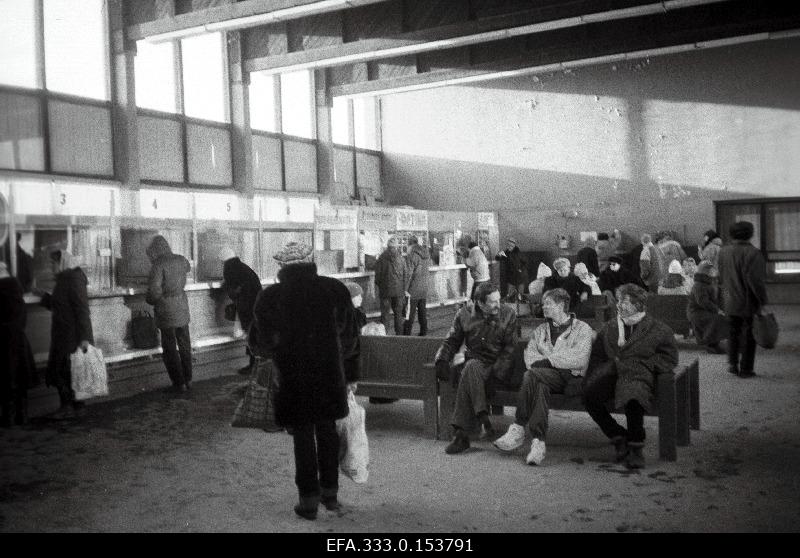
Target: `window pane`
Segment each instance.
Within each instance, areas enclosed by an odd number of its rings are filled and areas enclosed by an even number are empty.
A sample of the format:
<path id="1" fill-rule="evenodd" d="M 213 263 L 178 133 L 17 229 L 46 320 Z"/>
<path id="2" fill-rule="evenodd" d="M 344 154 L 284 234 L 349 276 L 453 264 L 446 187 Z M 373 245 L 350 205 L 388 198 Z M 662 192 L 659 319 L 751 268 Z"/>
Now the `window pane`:
<path id="1" fill-rule="evenodd" d="M 108 100 L 108 57 L 105 0 L 82 0 L 77 10 L 75 0 L 44 0 L 44 20 L 46 83 L 49 90 L 85 97 Z"/>
<path id="2" fill-rule="evenodd" d="M 314 138 L 313 121 L 313 113 L 314 107 L 312 92 L 311 72 L 307 70 L 281 74 L 282 124 L 283 133 L 306 138 Z"/>
<path id="3" fill-rule="evenodd" d="M 221 33 L 211 33 L 181 40 L 183 71 L 184 107 L 184 114 L 191 117 L 223 122 L 227 122 L 227 116 L 225 87 L 227 83 L 223 56 L 224 52 Z"/>
<path id="4" fill-rule="evenodd" d="M 777 203 L 775 204 L 768 204 L 766 208 L 767 230 L 767 250 L 790 251 L 800 250 L 800 203 Z"/>
<path id="5" fill-rule="evenodd" d="M 170 42 L 154 44 L 144 41 L 138 41 L 135 59 L 135 85 L 136 103 L 138 107 L 172 113 L 176 113 L 176 94 L 174 60 L 174 45 Z"/>
<path id="6" fill-rule="evenodd" d="M 379 149 L 377 121 L 377 100 L 373 97 L 359 98 L 353 100 L 355 145 L 356 147 L 375 150 Z"/>
<path id="7" fill-rule="evenodd" d="M 113 165 L 112 140 L 110 109 L 103 107 L 88 106 L 52 100 L 48 103 L 51 149 L 52 171 L 90 175 L 113 176 Z"/>
<path id="8" fill-rule="evenodd" d="M 747 204 L 727 205 L 721 205 L 718 212 L 719 220 L 719 233 L 726 242 L 730 240 L 729 227 L 736 222 L 743 221 L 747 221 L 753 224 L 754 228 L 754 234 L 750 241 L 755 247 L 760 249 L 760 232 L 761 228 L 760 217 L 761 206 L 758 204 Z"/>
<path id="9" fill-rule="evenodd" d="M 0 60 L 0 83 L 10 85 L 35 88 L 39 86 L 36 74 L 36 28 L 35 23 L 34 0 L 0 0 Z"/>
<path id="10" fill-rule="evenodd" d="M 41 105 L 38 98 L 7 93 L 0 93 L 0 113 L 3 117 L 0 121 L 0 168 L 10 169 L 44 171 L 44 143 L 42 125 Z"/>
<path id="11" fill-rule="evenodd" d="M 344 145 L 350 145 L 349 101 L 341 97 L 334 98 L 331 114 L 331 133 L 333 142 Z"/>
<path id="12" fill-rule="evenodd" d="M 250 116 L 250 124 L 252 129 L 261 130 L 272 132 L 279 132 L 275 116 L 275 93 L 274 84 L 275 80 L 274 75 L 261 72 L 254 72 L 250 74 L 249 96 Z"/>

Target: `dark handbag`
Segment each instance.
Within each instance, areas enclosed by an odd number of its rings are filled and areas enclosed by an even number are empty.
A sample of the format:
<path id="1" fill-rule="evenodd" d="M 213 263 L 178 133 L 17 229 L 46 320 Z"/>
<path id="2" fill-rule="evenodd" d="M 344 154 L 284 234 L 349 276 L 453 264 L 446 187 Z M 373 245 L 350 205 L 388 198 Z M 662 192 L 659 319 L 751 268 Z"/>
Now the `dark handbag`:
<path id="1" fill-rule="evenodd" d="M 224 316 L 226 320 L 231 321 L 236 321 L 236 313 L 237 309 L 235 303 L 231 303 L 226 305 L 224 311 Z"/>
<path id="2" fill-rule="evenodd" d="M 150 313 L 146 311 L 141 311 L 133 316 L 131 326 L 133 347 L 139 349 L 149 349 L 157 347 L 159 344 L 157 329 L 154 319 Z"/>
<path id="3" fill-rule="evenodd" d="M 235 427 L 256 428 L 269 432 L 276 432 L 284 429 L 277 425 L 275 415 L 275 398 L 277 394 L 279 380 L 277 371 L 272 360 L 263 359 L 257 357 L 243 398 L 235 410 L 231 426 Z"/>
<path id="4" fill-rule="evenodd" d="M 762 315 L 758 314 L 753 317 L 753 336 L 757 344 L 762 347 L 767 349 L 771 349 L 775 347 L 777 343 L 779 332 L 779 328 L 773 313 Z"/>

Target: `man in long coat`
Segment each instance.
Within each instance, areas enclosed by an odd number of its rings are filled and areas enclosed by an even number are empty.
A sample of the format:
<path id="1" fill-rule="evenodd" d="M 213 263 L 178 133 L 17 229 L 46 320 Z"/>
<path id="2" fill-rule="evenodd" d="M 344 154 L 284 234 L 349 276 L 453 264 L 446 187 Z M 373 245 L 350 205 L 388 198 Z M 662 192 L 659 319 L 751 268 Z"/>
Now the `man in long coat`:
<path id="1" fill-rule="evenodd" d="M 381 320 L 385 327 L 389 333 L 389 313 L 394 315 L 394 335 L 402 335 L 404 327 L 404 302 L 406 279 L 406 263 L 398 247 L 398 240 L 392 236 L 387 243 L 387 248 L 379 256 L 376 262 L 375 273 L 375 282 L 378 292 L 381 316 Z"/>

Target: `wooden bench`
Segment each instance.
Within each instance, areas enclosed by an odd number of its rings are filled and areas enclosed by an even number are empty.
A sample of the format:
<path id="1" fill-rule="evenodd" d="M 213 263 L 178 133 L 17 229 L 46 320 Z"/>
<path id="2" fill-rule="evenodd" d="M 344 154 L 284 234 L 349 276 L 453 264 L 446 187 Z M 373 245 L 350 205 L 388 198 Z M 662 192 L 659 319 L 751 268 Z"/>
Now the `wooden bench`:
<path id="1" fill-rule="evenodd" d="M 697 358 L 691 359 L 682 358 L 672 372 L 659 374 L 656 379 L 654 410 L 648 416 L 657 416 L 659 420 L 659 457 L 667 461 L 675 461 L 677 457 L 677 446 L 687 446 L 690 442 L 690 429 L 700 429 L 699 402 L 699 362 Z M 438 418 L 439 422 L 438 431 L 440 435 L 447 433 L 449 424 L 455 403 L 455 390 L 448 381 L 438 381 L 438 391 L 441 398 Z M 582 401 L 579 387 L 581 379 L 576 377 L 576 384 L 567 388 L 571 394 L 551 394 L 549 400 L 550 410 L 585 411 Z M 489 401 L 490 406 L 502 406 L 517 407 L 518 388 L 498 387 Z M 510 385 L 519 386 L 526 368 L 523 357 L 528 340 L 517 342 L 513 355 L 514 369 Z M 428 366 L 433 370 L 433 365 L 429 362 Z"/>
<path id="2" fill-rule="evenodd" d="M 439 419 L 437 382 L 435 372 L 424 367 L 425 363 L 432 362 L 444 339 L 435 337 L 403 336 L 388 335 L 390 336 L 362 336 L 360 357 L 361 367 L 361 378 L 358 383 L 357 395 L 362 396 L 419 400 L 423 401 L 423 411 L 426 434 L 435 439 L 440 437 L 438 430 Z"/>

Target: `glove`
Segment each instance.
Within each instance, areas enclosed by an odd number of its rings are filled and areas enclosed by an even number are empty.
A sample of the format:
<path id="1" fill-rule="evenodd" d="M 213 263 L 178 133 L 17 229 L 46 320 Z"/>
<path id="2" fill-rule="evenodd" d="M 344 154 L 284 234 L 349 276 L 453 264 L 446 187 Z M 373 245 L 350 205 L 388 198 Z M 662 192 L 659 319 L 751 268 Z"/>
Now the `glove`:
<path id="1" fill-rule="evenodd" d="M 531 368 L 554 368 L 549 360 L 550 359 L 542 359 L 540 360 L 535 361 L 531 364 Z"/>
<path id="2" fill-rule="evenodd" d="M 450 369 L 451 368 L 448 362 L 444 360 L 440 360 L 435 363 L 436 369 L 436 375 L 437 379 L 443 381 L 447 381 L 451 379 L 450 374 L 451 374 Z"/>

